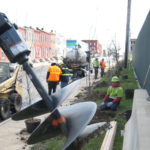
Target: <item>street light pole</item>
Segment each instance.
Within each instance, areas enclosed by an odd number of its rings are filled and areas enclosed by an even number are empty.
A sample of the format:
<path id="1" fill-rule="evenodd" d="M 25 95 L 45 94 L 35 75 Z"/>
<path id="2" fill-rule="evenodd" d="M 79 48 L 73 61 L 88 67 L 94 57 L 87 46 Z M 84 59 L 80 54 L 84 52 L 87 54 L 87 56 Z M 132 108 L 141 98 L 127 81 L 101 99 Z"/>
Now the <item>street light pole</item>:
<path id="1" fill-rule="evenodd" d="M 125 58 L 124 67 L 127 68 L 128 68 L 128 58 L 129 44 L 130 28 L 130 21 L 131 7 L 131 0 L 128 0 L 127 16 L 126 32 L 126 36 L 125 49 Z"/>
<path id="2" fill-rule="evenodd" d="M 91 86 L 90 74 L 91 74 L 90 70 L 91 70 L 90 66 L 91 62 L 91 55 L 89 50 L 89 90 Z M 89 94 L 91 94 L 91 91 L 89 91 Z"/>
<path id="3" fill-rule="evenodd" d="M 88 69 L 89 73 L 87 77 L 88 77 L 88 84 L 89 82 L 88 89 L 88 96 L 90 96 L 91 92 L 91 88 L 90 90 L 91 86 L 91 82 L 90 75 L 91 66 L 90 68 L 91 60 L 90 47 L 88 51 L 86 51 L 87 56 L 86 60 L 88 63 Z"/>

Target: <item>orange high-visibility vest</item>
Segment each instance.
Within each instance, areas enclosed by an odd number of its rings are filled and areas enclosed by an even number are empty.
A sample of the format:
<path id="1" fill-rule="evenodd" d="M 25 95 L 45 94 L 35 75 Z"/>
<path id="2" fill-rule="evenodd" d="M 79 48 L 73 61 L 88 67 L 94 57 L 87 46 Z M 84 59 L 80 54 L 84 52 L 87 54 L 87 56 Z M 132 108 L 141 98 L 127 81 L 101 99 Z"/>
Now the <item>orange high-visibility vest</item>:
<path id="1" fill-rule="evenodd" d="M 101 61 L 101 68 L 104 69 L 106 68 L 106 65 L 104 61 Z"/>
<path id="2" fill-rule="evenodd" d="M 57 66 L 50 66 L 48 71 L 50 74 L 48 78 L 48 81 L 51 81 L 58 82 L 60 78 L 61 73 L 61 69 Z"/>

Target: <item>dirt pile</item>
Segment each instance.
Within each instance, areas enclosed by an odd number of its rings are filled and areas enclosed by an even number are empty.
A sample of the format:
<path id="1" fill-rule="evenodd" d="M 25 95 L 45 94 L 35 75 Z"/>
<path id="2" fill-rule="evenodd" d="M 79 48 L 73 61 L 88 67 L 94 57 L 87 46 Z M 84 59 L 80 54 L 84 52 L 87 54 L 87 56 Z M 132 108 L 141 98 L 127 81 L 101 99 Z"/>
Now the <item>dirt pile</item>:
<path id="1" fill-rule="evenodd" d="M 102 81 L 101 82 L 97 82 L 93 85 L 93 89 L 94 88 L 106 87 L 110 85 L 105 81 Z"/>
<path id="2" fill-rule="evenodd" d="M 101 111 L 98 109 L 90 123 L 91 124 L 101 122 L 110 122 L 111 118 L 114 118 L 116 116 L 115 112 L 109 110 L 107 111 Z"/>

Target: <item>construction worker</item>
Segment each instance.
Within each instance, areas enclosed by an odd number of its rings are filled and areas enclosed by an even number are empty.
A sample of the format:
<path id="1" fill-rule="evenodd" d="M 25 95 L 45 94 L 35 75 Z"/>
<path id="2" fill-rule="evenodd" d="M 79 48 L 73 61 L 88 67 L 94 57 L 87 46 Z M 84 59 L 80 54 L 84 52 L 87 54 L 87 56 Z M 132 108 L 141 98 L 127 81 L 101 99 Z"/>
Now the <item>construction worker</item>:
<path id="1" fill-rule="evenodd" d="M 94 62 L 93 60 L 93 65 L 95 73 L 95 79 L 97 79 L 98 71 L 99 65 L 98 58 L 95 58 Z"/>
<path id="2" fill-rule="evenodd" d="M 48 91 L 50 96 L 53 89 L 53 93 L 56 92 L 56 88 L 58 83 L 59 83 L 60 79 L 61 72 L 62 73 L 60 68 L 55 64 L 57 63 L 52 63 L 48 70 L 46 80 L 47 78 L 48 86 Z"/>
<path id="3" fill-rule="evenodd" d="M 61 84 L 61 88 L 63 88 L 68 85 L 69 81 L 69 78 L 71 75 L 67 66 L 63 63 L 61 63 L 60 66 L 62 73 L 60 77 Z"/>
<path id="4" fill-rule="evenodd" d="M 104 70 L 106 67 L 106 65 L 103 58 L 100 63 L 101 73 L 101 77 L 105 76 L 104 75 Z"/>
<path id="5" fill-rule="evenodd" d="M 123 96 L 123 87 L 122 89 L 121 84 L 119 78 L 117 76 L 113 76 L 115 77 L 112 77 L 112 85 L 108 88 L 107 93 L 105 96 L 104 101 L 101 105 L 100 108 L 101 112 L 103 110 L 110 109 L 114 111 L 118 109 L 117 108 Z"/>

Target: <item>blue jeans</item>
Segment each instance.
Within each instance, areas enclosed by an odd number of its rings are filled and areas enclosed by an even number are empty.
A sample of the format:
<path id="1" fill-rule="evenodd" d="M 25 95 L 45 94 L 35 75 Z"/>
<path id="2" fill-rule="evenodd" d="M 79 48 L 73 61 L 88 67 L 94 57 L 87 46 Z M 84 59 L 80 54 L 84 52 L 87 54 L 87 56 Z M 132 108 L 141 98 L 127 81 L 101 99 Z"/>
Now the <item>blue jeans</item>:
<path id="1" fill-rule="evenodd" d="M 50 81 L 48 83 L 48 92 L 50 96 L 53 89 L 53 93 L 57 92 L 56 91 L 57 86 L 58 82 L 54 82 Z"/>
<path id="2" fill-rule="evenodd" d="M 68 82 L 62 82 L 61 80 L 61 88 L 63 88 L 68 85 Z"/>
<path id="3" fill-rule="evenodd" d="M 104 75 L 104 70 L 105 69 L 101 68 L 101 77 L 105 76 Z"/>
<path id="4" fill-rule="evenodd" d="M 118 109 L 117 108 L 119 104 L 119 102 L 115 103 L 114 103 L 109 107 L 106 105 L 113 100 L 109 98 L 106 102 L 102 103 L 100 107 L 100 110 L 105 110 L 110 109 L 114 111 Z"/>
<path id="5" fill-rule="evenodd" d="M 97 79 L 98 71 L 98 67 L 94 67 L 95 71 L 95 79 Z"/>

